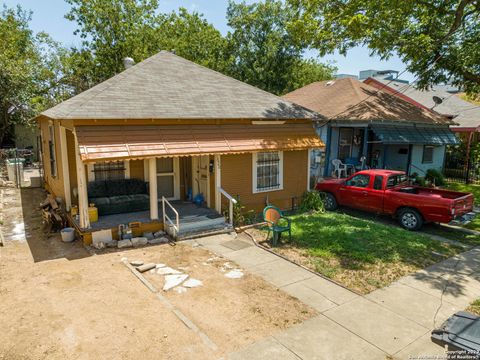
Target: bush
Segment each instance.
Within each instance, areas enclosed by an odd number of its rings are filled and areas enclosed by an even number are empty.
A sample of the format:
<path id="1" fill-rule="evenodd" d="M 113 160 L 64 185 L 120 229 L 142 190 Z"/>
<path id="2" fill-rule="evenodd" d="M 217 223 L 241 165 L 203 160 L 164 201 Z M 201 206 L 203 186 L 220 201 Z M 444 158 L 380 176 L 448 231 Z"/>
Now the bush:
<path id="1" fill-rule="evenodd" d="M 438 170 L 434 169 L 428 169 L 426 173 L 425 180 L 429 181 L 436 186 L 441 186 L 445 184 L 444 177 Z"/>
<path id="2" fill-rule="evenodd" d="M 424 187 L 426 186 L 426 183 L 424 178 L 419 176 L 418 173 L 415 172 L 411 174 L 410 177 L 413 184 L 418 185 Z"/>
<path id="3" fill-rule="evenodd" d="M 325 210 L 323 198 L 319 191 L 312 190 L 314 191 L 306 191 L 302 196 L 300 208 L 301 212 L 314 211 L 324 212 Z"/>
<path id="4" fill-rule="evenodd" d="M 236 198 L 237 202 L 233 206 L 233 225 L 236 227 L 253 224 L 253 223 L 257 222 L 257 218 L 256 214 L 254 210 L 245 211 L 245 207 L 242 203 L 238 197 Z M 224 211 L 224 217 L 228 220 L 229 215 L 229 211 L 228 206 Z"/>

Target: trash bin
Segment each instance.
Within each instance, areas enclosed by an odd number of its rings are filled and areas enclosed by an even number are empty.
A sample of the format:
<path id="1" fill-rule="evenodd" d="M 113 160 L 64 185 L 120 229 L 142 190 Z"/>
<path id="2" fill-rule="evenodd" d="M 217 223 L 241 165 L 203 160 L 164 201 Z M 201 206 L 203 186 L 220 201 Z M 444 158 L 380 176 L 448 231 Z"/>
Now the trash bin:
<path id="1" fill-rule="evenodd" d="M 16 185 L 20 185 L 24 182 L 23 170 L 25 159 L 21 158 L 9 158 L 11 159 L 7 159 L 7 169 L 8 177 L 9 181 L 13 181 Z"/>

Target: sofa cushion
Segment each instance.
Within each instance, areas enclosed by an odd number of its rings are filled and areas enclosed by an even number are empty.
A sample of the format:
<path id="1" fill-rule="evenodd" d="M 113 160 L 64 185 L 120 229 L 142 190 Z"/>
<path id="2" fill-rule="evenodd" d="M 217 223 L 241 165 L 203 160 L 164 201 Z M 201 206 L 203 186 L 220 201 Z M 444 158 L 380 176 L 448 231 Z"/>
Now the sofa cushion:
<path id="1" fill-rule="evenodd" d="M 126 180 L 121 179 L 119 180 L 110 180 L 106 181 L 106 196 L 112 196 L 127 195 L 128 193 L 127 194 Z"/>
<path id="2" fill-rule="evenodd" d="M 127 179 L 129 180 L 125 180 L 126 190 L 126 194 L 130 195 L 139 194 L 145 194 L 147 193 L 146 184 L 145 182 L 139 179 Z"/>
<path id="3" fill-rule="evenodd" d="M 104 197 L 108 196 L 106 189 L 106 186 L 105 181 L 101 180 L 102 181 L 97 181 L 89 182 L 87 188 L 89 198 L 93 198 Z"/>

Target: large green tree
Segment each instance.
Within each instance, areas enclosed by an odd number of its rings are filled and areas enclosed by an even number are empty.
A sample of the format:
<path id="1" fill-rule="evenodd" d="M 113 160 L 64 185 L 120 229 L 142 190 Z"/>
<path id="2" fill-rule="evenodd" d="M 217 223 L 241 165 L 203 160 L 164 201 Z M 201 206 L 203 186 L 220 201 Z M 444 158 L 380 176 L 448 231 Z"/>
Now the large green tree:
<path id="1" fill-rule="evenodd" d="M 296 35 L 297 41 L 303 43 L 307 42 L 323 55 L 336 50 L 345 55 L 347 50 L 355 46 L 367 46 L 372 52 L 385 59 L 397 53 L 406 64 L 409 70 L 417 76 L 420 87 L 425 88 L 432 84 L 451 81 L 466 88 L 471 93 L 480 93 L 480 0 L 458 0 L 424 1 L 405 0 L 401 1 L 381 0 L 287 0 L 296 14 L 295 19 L 290 22 L 289 28 Z"/>
<path id="2" fill-rule="evenodd" d="M 280 0 L 267 0 L 249 5 L 244 2 L 238 3 L 230 1 L 227 11 L 228 24 L 232 29 L 227 36 L 229 52 L 229 74 L 241 80 L 275 94 L 283 94 L 312 82 L 331 78 L 334 68 L 324 65 L 314 60 L 307 60 L 303 59 L 304 43 L 295 42 L 287 28 L 287 24 L 292 20 L 294 12 Z"/>
<path id="3" fill-rule="evenodd" d="M 58 87 L 56 81 L 58 74 L 57 44 L 44 33 L 34 34 L 29 27 L 30 13 L 20 7 L 14 8 L 4 7 L 0 14 L 0 144 L 14 124 L 29 124 L 31 118 L 40 111 L 54 103 L 62 89 Z"/>
<path id="4" fill-rule="evenodd" d="M 94 2 L 83 0 L 65 0 L 72 6 L 65 18 L 77 22 L 78 28 L 75 33 L 83 37 L 82 48 L 70 50 L 71 58 L 65 58 L 64 63 L 68 70 L 69 78 L 79 92 L 124 70 L 122 60 L 126 57 L 132 57 L 135 61 L 139 62 L 161 50 L 175 51 L 179 55 L 206 66 L 216 69 L 222 70 L 223 52 L 225 41 L 221 34 L 198 13 L 189 13 L 185 8 L 180 8 L 178 12 L 164 14 L 158 13 L 158 0 L 109 0 Z"/>

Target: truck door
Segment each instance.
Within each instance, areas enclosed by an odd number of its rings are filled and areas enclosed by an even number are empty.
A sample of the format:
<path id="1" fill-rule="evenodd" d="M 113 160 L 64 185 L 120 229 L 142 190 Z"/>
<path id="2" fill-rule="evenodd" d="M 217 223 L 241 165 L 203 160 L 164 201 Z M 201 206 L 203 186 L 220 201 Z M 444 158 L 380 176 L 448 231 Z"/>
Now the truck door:
<path id="1" fill-rule="evenodd" d="M 338 192 L 340 199 L 340 204 L 359 209 L 366 210 L 368 209 L 368 188 L 371 180 L 371 176 L 367 174 L 357 174 L 350 178 L 340 187 Z"/>
<path id="2" fill-rule="evenodd" d="M 383 212 L 384 188 L 383 182 L 385 177 L 381 175 L 375 175 L 372 187 L 368 189 L 367 202 L 368 210 L 372 212 L 381 213 Z"/>

